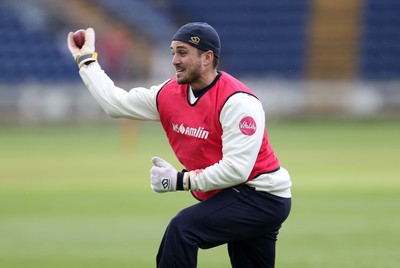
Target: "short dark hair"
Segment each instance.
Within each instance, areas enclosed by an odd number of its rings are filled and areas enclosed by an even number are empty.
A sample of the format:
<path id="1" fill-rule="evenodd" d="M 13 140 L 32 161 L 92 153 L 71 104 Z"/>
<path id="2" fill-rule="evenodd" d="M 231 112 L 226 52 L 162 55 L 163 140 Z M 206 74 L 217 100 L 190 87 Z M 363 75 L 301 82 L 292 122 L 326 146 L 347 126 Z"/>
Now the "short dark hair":
<path id="1" fill-rule="evenodd" d="M 219 58 L 218 58 L 214 55 L 213 61 L 212 64 L 214 69 L 218 69 L 217 68 L 219 64 Z M 199 56 L 206 52 L 208 51 L 203 51 L 199 49 L 198 50 L 198 54 Z"/>
<path id="2" fill-rule="evenodd" d="M 219 64 L 219 58 L 215 57 L 214 56 L 213 63 L 213 68 L 216 69 L 217 69 L 217 68 Z"/>

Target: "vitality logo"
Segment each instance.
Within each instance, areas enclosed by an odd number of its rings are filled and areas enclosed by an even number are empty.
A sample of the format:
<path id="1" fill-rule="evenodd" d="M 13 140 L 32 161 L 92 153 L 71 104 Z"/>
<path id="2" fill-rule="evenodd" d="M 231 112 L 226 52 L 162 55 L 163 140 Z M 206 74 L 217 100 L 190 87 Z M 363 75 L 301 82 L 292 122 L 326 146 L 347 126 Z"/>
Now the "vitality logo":
<path id="1" fill-rule="evenodd" d="M 242 119 L 239 124 L 239 128 L 243 134 L 250 136 L 254 134 L 256 132 L 257 128 L 255 120 L 251 117 L 247 116 Z"/>
<path id="2" fill-rule="evenodd" d="M 202 139 L 207 139 L 209 134 L 209 131 L 206 130 L 202 127 L 193 128 L 193 127 L 186 126 L 182 124 L 176 124 L 172 123 L 173 131 L 184 135 Z"/>

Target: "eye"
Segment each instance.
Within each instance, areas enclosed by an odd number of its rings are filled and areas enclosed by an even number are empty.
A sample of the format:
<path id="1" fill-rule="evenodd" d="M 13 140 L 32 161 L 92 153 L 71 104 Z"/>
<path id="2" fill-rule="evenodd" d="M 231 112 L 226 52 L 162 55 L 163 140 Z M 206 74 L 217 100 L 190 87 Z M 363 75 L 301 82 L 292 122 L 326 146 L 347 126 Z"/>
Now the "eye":
<path id="1" fill-rule="evenodd" d="M 177 53 L 179 56 L 183 56 L 187 55 L 187 51 L 183 50 L 178 50 Z"/>

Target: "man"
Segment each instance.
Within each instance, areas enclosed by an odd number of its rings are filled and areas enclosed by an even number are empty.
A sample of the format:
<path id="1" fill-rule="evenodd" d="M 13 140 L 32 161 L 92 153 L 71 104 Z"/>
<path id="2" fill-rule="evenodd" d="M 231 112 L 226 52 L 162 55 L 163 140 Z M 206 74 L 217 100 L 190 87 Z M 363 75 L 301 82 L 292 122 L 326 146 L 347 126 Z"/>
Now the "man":
<path id="1" fill-rule="evenodd" d="M 158 86 L 154 86 L 149 89 L 138 87 L 127 92 L 117 87 L 103 71 L 97 61 L 94 45 L 95 36 L 94 29 L 86 29 L 84 46 L 80 49 L 75 45 L 72 32 L 68 37 L 69 48 L 80 69 L 79 73 L 88 89 L 96 100 L 108 114 L 114 117 L 148 120 L 159 120 L 165 131 L 172 149 L 185 169 L 179 173 L 168 161 L 158 157 L 152 157 L 151 180 L 151 188 L 158 193 L 189 190 L 200 202 L 179 212 L 171 221 L 166 230 L 157 255 L 157 267 L 196 267 L 198 248 L 205 249 L 227 244 L 232 267 L 274 267 L 276 238 L 281 225 L 289 215 L 291 204 L 291 182 L 288 172 L 281 167 L 268 140 L 265 124 L 265 116 L 261 103 L 254 94 L 242 83 L 228 74 L 217 70 L 221 49 L 219 35 L 208 23 L 194 22 L 182 26 L 173 37 L 171 45 L 172 63 L 176 71 L 176 76 Z"/>

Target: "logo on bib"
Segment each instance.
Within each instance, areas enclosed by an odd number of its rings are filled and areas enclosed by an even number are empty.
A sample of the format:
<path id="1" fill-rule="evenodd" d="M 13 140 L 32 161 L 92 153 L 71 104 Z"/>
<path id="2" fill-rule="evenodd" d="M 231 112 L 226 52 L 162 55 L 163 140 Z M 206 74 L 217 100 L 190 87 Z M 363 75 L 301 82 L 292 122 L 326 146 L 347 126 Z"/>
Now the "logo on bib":
<path id="1" fill-rule="evenodd" d="M 204 139 L 208 139 L 209 133 L 210 132 L 206 130 L 202 127 L 197 127 L 197 128 L 186 126 L 182 124 L 176 124 L 172 123 L 173 131 L 180 134 L 197 138 Z"/>
<path id="2" fill-rule="evenodd" d="M 256 126 L 255 120 L 251 117 L 247 116 L 242 119 L 239 124 L 239 127 L 242 133 L 249 136 L 253 135 L 256 131 L 257 127 Z"/>

